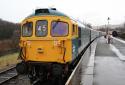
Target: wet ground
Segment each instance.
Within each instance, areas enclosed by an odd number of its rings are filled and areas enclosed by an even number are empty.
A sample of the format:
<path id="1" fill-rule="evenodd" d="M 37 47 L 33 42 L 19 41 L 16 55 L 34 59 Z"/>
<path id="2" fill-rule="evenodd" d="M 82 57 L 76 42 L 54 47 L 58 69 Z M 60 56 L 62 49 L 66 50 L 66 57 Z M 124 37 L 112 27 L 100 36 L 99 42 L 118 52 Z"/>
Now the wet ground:
<path id="1" fill-rule="evenodd" d="M 116 52 L 118 52 L 119 49 L 119 52 L 124 52 L 123 50 L 124 48 L 123 43 L 122 45 L 117 42 L 114 41 L 114 44 L 112 44 L 115 48 L 116 46 L 117 51 L 115 52 L 116 51 L 112 51 L 115 49 L 112 49 L 110 44 L 107 44 L 105 39 L 104 38 L 100 38 L 99 42 L 98 40 L 95 56 L 95 60 L 94 71 L 94 78 L 93 85 L 125 85 L 125 64 L 124 60 L 121 60 L 117 54 Z M 123 53 L 121 54 L 125 55 Z"/>

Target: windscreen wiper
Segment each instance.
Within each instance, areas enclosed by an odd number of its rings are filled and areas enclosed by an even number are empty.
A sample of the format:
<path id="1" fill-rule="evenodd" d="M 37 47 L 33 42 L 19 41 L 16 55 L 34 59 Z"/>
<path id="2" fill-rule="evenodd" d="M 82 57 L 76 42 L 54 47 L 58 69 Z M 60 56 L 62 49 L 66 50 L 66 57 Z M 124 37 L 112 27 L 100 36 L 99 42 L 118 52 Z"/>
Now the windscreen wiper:
<path id="1" fill-rule="evenodd" d="M 55 29 L 58 24 L 60 20 L 59 18 L 53 26 L 52 29 Z"/>

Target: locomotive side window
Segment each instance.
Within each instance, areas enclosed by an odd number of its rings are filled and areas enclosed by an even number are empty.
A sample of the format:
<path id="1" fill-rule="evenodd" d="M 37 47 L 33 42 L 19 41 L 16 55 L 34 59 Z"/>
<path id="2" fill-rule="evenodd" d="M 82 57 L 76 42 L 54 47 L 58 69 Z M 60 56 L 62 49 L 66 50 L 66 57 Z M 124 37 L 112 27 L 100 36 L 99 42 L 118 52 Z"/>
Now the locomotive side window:
<path id="1" fill-rule="evenodd" d="M 77 25 L 74 25 L 73 23 L 72 30 L 72 35 L 77 35 Z"/>
<path id="2" fill-rule="evenodd" d="M 75 25 L 73 23 L 72 33 L 74 36 L 75 30 Z"/>
<path id="3" fill-rule="evenodd" d="M 68 34 L 68 23 L 59 21 L 53 21 L 51 27 L 51 35 L 54 36 L 67 36 Z"/>
<path id="4" fill-rule="evenodd" d="M 40 37 L 45 36 L 47 35 L 48 29 L 48 22 L 45 20 L 40 20 L 36 22 L 36 36 Z"/>
<path id="5" fill-rule="evenodd" d="M 27 37 L 31 36 L 33 31 L 33 23 L 32 22 L 29 22 L 25 23 L 22 27 L 22 36 Z"/>
<path id="6" fill-rule="evenodd" d="M 78 28 L 76 24 L 75 26 L 75 33 L 77 36 L 78 32 Z"/>

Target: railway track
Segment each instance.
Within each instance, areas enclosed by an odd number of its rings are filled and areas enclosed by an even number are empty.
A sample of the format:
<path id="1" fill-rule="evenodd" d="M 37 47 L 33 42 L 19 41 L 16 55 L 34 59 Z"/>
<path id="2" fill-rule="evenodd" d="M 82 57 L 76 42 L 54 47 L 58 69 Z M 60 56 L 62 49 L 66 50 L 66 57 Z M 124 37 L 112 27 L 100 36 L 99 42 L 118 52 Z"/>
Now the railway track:
<path id="1" fill-rule="evenodd" d="M 16 78 L 18 75 L 16 71 L 15 66 L 13 66 L 0 72 L 0 85 L 2 85 L 8 82 L 12 79 Z"/>

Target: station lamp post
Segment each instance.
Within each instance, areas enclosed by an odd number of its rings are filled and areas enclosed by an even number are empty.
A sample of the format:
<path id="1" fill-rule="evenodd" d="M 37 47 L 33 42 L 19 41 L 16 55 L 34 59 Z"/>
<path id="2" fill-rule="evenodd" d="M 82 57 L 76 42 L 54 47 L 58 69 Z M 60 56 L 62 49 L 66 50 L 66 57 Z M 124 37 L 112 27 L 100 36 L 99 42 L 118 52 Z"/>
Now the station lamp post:
<path id="1" fill-rule="evenodd" d="M 109 23 L 110 17 L 108 17 L 107 20 L 108 21 L 106 34 L 108 35 L 109 33 Z"/>
<path id="2" fill-rule="evenodd" d="M 110 18 L 108 16 L 107 21 L 108 21 L 107 30 L 107 36 L 108 44 L 112 43 L 111 42 L 111 38 L 109 32 L 110 31 L 109 28 L 109 22 Z"/>

